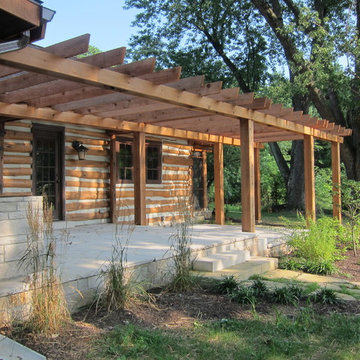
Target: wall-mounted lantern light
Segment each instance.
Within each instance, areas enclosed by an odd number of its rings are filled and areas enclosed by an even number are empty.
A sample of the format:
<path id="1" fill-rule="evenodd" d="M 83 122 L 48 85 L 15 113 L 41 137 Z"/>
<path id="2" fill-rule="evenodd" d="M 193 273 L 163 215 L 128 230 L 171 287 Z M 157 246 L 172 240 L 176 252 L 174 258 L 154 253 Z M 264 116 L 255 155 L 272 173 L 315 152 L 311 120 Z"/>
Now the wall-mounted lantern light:
<path id="1" fill-rule="evenodd" d="M 78 153 L 79 160 L 85 160 L 86 158 L 86 153 L 88 150 L 88 148 L 83 145 L 84 144 L 78 141 L 73 141 L 72 144 L 72 146 Z"/>

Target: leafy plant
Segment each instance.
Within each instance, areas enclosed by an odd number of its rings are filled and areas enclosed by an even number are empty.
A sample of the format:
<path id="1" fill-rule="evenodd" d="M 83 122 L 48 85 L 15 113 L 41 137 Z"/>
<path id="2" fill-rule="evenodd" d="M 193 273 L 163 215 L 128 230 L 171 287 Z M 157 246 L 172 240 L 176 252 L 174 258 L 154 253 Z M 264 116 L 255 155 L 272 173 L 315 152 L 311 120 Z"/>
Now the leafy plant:
<path id="1" fill-rule="evenodd" d="M 296 303 L 300 300 L 299 299 L 296 292 L 295 292 L 289 287 L 284 287 L 280 288 L 277 288 L 272 292 L 271 297 L 274 302 L 287 305 Z"/>
<path id="2" fill-rule="evenodd" d="M 326 288 L 323 288 L 312 294 L 311 299 L 313 302 L 317 303 L 334 305 L 340 303 L 340 299 L 337 296 L 334 290 Z"/>
<path id="3" fill-rule="evenodd" d="M 256 298 L 267 298 L 269 295 L 269 290 L 264 281 L 260 279 L 255 279 L 257 280 L 254 280 L 251 286 L 253 293 Z"/>
<path id="4" fill-rule="evenodd" d="M 241 285 L 240 285 L 230 294 L 229 295 L 231 300 L 238 303 L 243 304 L 241 305 L 248 304 L 256 304 L 256 296 L 255 296 L 253 288 L 247 286 Z"/>
<path id="5" fill-rule="evenodd" d="M 215 289 L 217 293 L 222 294 L 229 294 L 233 292 L 236 288 L 238 285 L 238 284 L 234 276 L 232 274 L 231 276 L 227 276 L 220 281 L 217 285 Z"/>

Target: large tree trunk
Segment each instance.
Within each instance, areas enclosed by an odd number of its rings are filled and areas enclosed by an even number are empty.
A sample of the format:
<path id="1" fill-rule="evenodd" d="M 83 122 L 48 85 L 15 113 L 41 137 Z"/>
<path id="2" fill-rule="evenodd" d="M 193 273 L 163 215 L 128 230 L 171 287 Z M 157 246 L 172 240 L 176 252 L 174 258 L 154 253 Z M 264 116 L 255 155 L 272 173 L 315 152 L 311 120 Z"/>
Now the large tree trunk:
<path id="1" fill-rule="evenodd" d="M 303 141 L 301 140 L 292 141 L 290 172 L 287 185 L 287 205 L 288 209 L 303 210 L 304 208 L 304 162 Z"/>

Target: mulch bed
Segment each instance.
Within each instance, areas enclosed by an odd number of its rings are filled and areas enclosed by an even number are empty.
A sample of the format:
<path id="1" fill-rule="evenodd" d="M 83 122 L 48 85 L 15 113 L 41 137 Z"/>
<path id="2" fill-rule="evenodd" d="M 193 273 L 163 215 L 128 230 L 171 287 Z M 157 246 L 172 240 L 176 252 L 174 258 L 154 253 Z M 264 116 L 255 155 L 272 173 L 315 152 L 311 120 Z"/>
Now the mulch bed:
<path id="1" fill-rule="evenodd" d="M 346 259 L 342 260 L 336 262 L 336 266 L 339 268 L 340 272 L 339 274 L 336 274 L 336 277 L 342 278 L 347 280 L 356 282 L 360 282 L 360 248 L 357 252 L 357 256 L 355 256 L 353 251 L 351 250 L 347 251 L 345 255 L 346 255 Z"/>
<path id="2" fill-rule="evenodd" d="M 117 325 L 133 324 L 148 328 L 168 330 L 192 328 L 195 321 L 216 320 L 227 318 L 238 319 L 248 319 L 253 318 L 250 307 L 230 302 L 228 298 L 224 296 L 211 294 L 201 289 L 197 289 L 189 293 L 180 293 L 164 292 L 154 295 L 154 303 L 135 303 L 127 309 L 113 312 L 109 314 L 96 312 L 92 309 L 79 312 L 73 316 L 74 322 L 61 332 L 50 337 L 23 333 L 11 336 L 25 345 L 47 356 L 47 360 L 83 360 L 89 352 L 95 339 L 102 334 L 112 330 Z M 353 277 L 342 276 L 348 280 L 360 281 L 360 256 L 355 257 L 352 252 L 348 252 L 348 259 L 336 262 L 342 273 L 348 273 Z M 360 314 L 360 302 L 352 301 L 333 306 L 315 305 L 315 311 L 322 314 L 331 313 Z M 275 310 L 273 304 L 261 303 L 256 306 L 256 310 L 259 315 L 265 317 L 273 315 Z M 290 317 L 298 310 L 292 306 L 276 305 L 277 310 Z M 9 329 L 2 329 L 2 333 L 9 335 Z"/>

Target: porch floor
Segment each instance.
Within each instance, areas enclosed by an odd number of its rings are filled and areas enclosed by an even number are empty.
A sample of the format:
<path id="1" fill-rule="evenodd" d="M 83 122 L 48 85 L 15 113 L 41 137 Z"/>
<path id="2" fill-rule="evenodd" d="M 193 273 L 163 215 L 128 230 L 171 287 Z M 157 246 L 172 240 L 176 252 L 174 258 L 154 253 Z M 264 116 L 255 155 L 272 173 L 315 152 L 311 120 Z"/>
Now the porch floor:
<path id="1" fill-rule="evenodd" d="M 111 257 L 112 246 L 116 238 L 120 240 L 123 245 L 127 244 L 127 262 L 129 266 L 138 265 L 171 257 L 171 236 L 177 229 L 173 227 L 142 226 L 126 227 L 116 226 L 112 224 L 99 224 L 79 226 L 67 230 L 68 234 L 66 240 L 67 244 L 60 247 L 59 255 L 62 280 L 65 282 L 98 274 L 99 270 Z M 194 250 L 199 250 L 232 242 L 256 237 L 268 239 L 268 243 L 279 241 L 285 234 L 280 230 L 258 227 L 255 233 L 246 233 L 241 231 L 241 226 L 205 224 L 195 224 L 189 231 L 192 243 L 190 247 Z M 62 230 L 57 230 L 57 234 L 60 238 Z"/>

